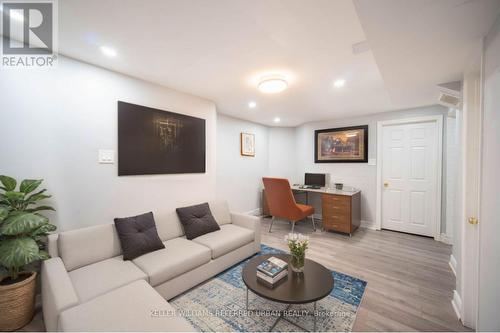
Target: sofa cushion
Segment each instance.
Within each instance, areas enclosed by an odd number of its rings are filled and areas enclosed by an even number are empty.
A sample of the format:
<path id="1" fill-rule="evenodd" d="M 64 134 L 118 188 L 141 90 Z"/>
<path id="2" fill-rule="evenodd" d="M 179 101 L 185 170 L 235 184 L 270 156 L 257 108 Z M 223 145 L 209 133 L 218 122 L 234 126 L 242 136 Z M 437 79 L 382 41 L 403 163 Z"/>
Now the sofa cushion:
<path id="1" fill-rule="evenodd" d="M 211 260 L 211 253 L 210 249 L 206 247 L 184 238 L 175 238 L 164 242 L 165 248 L 160 250 L 143 255 L 133 260 L 133 263 L 136 265 L 149 276 L 149 281 L 152 286 L 158 285 L 204 264 Z"/>
<path id="2" fill-rule="evenodd" d="M 229 224 L 233 222 L 231 222 L 231 217 L 228 205 L 226 201 L 217 201 L 213 202 L 209 203 L 210 210 L 216 221 L 219 225 Z"/>
<path id="3" fill-rule="evenodd" d="M 251 242 L 255 239 L 254 231 L 249 229 L 230 224 L 220 226 L 221 230 L 210 233 L 193 239 L 194 242 L 204 245 L 211 249 L 213 259 L 217 258 L 238 248 Z"/>
<path id="4" fill-rule="evenodd" d="M 147 281 L 147 275 L 131 262 L 123 260 L 121 256 L 104 260 L 72 271 L 68 274 L 78 295 L 80 302 L 84 302 L 88 300 L 137 280 L 143 279 Z"/>
<path id="5" fill-rule="evenodd" d="M 155 218 L 157 230 L 159 236 L 162 242 L 179 237 L 184 236 L 184 231 L 181 223 L 177 214 L 175 210 L 164 213 L 158 212 L 155 211 Z"/>
<path id="6" fill-rule="evenodd" d="M 144 254 L 165 248 L 159 237 L 157 231 L 153 214 L 154 213 L 150 212 L 136 216 L 124 218 L 114 218 L 115 225 L 120 241 L 123 253 L 123 260 L 132 260 Z"/>
<path id="7" fill-rule="evenodd" d="M 202 204 L 179 208 L 175 209 L 183 226 L 187 239 L 190 240 L 205 234 L 215 231 L 220 230 L 220 228 L 213 216 L 210 210 L 208 203 L 204 203 Z"/>
<path id="8" fill-rule="evenodd" d="M 149 285 L 144 281 L 136 281 L 82 304 L 64 311 L 60 314 L 58 327 L 59 331 L 131 331 L 196 331 L 183 317 L 174 315 L 175 309 Z"/>
<path id="9" fill-rule="evenodd" d="M 64 265 L 68 271 L 107 259 L 121 255 L 121 248 L 119 239 L 114 224 L 104 224 L 60 233 L 58 239 L 58 252 L 64 263 Z"/>

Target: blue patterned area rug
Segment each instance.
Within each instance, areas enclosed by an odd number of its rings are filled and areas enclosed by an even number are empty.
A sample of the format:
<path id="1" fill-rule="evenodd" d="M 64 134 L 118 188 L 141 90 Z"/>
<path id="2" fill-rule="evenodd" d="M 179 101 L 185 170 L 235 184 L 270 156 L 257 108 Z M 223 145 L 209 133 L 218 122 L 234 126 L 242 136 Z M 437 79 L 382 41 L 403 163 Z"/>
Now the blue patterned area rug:
<path id="1" fill-rule="evenodd" d="M 244 332 L 269 331 L 279 316 L 278 312 L 286 309 L 287 305 L 270 301 L 249 292 L 249 309 L 260 309 L 266 311 L 246 311 L 246 287 L 241 277 L 241 271 L 248 259 L 232 267 L 204 283 L 178 296 L 169 302 L 175 308 L 177 313 L 183 316 L 187 320 L 199 331 L 222 332 L 233 331 Z M 334 279 L 334 288 L 329 296 L 317 302 L 317 331 L 351 331 L 356 317 L 357 311 L 363 296 L 367 282 L 348 275 L 332 271 Z M 287 311 L 289 320 L 280 320 L 272 331 L 285 332 L 294 331 L 313 330 L 313 303 L 303 305 L 294 305 Z M 260 254 L 277 253 L 284 253 L 283 251 L 263 245 Z"/>

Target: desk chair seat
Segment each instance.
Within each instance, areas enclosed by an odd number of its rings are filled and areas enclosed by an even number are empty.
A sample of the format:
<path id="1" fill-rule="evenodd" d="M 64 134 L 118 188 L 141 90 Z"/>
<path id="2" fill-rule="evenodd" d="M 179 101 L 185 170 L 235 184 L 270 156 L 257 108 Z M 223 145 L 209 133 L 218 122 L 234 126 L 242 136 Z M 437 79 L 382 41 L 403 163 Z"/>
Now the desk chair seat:
<path id="1" fill-rule="evenodd" d="M 314 214 L 314 207 L 308 205 L 298 204 L 297 205 L 301 211 L 306 215 L 304 216 L 309 216 L 313 214 Z"/>
<path id="2" fill-rule="evenodd" d="M 314 207 L 307 205 L 297 204 L 294 197 L 289 183 L 287 179 L 275 178 L 270 178 L 264 177 L 263 181 L 266 193 L 267 202 L 272 219 L 269 231 L 271 233 L 273 222 L 276 217 L 286 219 L 292 223 L 292 234 L 296 222 L 304 219 L 310 216 L 311 218 L 314 231 L 316 230 L 313 214 L 314 214 Z"/>

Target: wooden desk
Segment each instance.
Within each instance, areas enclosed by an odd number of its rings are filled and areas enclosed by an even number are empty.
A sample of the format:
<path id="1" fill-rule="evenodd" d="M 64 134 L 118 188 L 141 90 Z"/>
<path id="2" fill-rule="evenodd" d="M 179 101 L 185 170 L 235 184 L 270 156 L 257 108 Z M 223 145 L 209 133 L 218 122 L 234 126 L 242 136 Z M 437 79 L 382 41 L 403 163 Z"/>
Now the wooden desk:
<path id="1" fill-rule="evenodd" d="M 318 193 L 322 197 L 322 222 L 324 230 L 346 233 L 350 235 L 360 226 L 361 220 L 361 207 L 360 203 L 361 199 L 361 191 L 357 190 L 351 190 L 353 191 L 330 189 L 331 188 L 311 189 L 301 188 L 298 186 L 292 186 L 293 192 Z M 262 192 L 262 199 L 263 215 L 269 215 L 267 204 L 265 197 L 265 191 Z"/>

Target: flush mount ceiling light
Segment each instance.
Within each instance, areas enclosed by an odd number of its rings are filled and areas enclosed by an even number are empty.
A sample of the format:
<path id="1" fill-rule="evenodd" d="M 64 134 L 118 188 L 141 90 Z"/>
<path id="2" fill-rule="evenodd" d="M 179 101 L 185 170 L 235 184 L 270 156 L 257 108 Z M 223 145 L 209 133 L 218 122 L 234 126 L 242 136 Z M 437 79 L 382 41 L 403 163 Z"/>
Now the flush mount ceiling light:
<path id="1" fill-rule="evenodd" d="M 283 91 L 288 87 L 288 83 L 283 76 L 265 76 L 260 79 L 260 80 L 258 84 L 258 88 L 262 93 L 271 94 L 279 93 Z"/>
<path id="2" fill-rule="evenodd" d="M 278 117 L 275 117 L 273 121 L 276 123 L 278 123 L 282 120 Z"/>
<path id="3" fill-rule="evenodd" d="M 248 107 L 251 108 L 256 108 L 257 104 L 256 102 L 252 101 L 248 103 Z"/>
<path id="4" fill-rule="evenodd" d="M 100 49 L 103 54 L 108 57 L 115 57 L 117 56 L 117 52 L 113 49 L 109 47 L 105 46 L 101 46 Z"/>
<path id="5" fill-rule="evenodd" d="M 339 79 L 334 82 L 334 86 L 337 88 L 343 87 L 345 84 L 345 80 L 343 79 Z"/>

